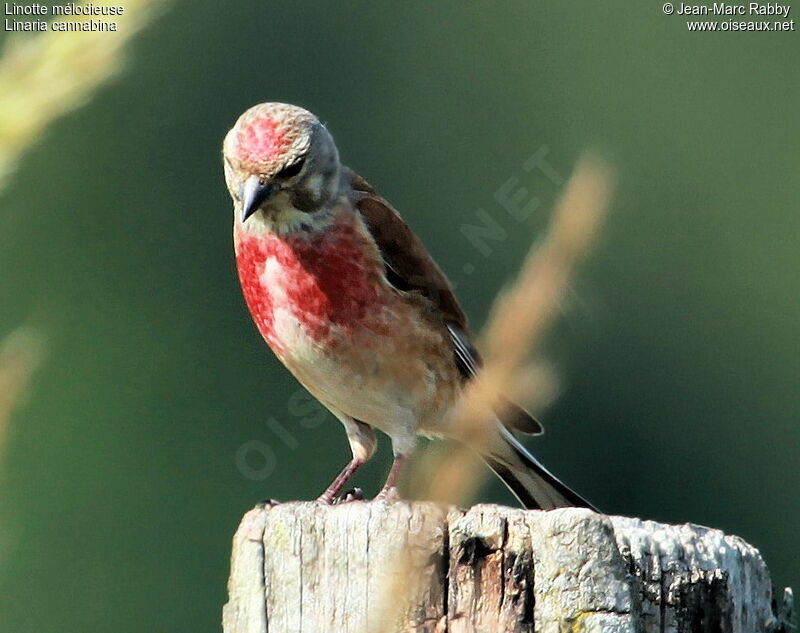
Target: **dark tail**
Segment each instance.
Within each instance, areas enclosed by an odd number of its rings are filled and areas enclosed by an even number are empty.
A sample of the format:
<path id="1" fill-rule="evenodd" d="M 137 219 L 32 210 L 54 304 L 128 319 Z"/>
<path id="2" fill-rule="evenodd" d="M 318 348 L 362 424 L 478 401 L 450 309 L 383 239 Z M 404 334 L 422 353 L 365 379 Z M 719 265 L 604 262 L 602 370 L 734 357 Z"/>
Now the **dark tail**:
<path id="1" fill-rule="evenodd" d="M 506 428 L 498 425 L 499 433 L 498 441 L 483 458 L 492 469 L 503 481 L 525 507 L 529 509 L 552 509 L 562 507 L 583 507 L 598 511 L 593 505 L 569 488 L 551 473 L 526 450 Z"/>

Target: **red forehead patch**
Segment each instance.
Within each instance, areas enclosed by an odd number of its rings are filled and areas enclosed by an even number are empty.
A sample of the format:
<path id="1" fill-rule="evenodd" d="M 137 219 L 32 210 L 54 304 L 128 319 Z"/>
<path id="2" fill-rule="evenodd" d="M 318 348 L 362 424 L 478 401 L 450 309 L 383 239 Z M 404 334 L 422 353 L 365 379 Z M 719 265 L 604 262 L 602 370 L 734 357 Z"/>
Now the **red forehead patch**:
<path id="1" fill-rule="evenodd" d="M 280 129 L 273 119 L 266 117 L 261 117 L 245 123 L 241 128 L 237 136 L 236 149 L 237 156 L 242 162 L 259 163 L 266 162 L 283 153 L 289 148 L 291 141 L 285 130 Z"/>

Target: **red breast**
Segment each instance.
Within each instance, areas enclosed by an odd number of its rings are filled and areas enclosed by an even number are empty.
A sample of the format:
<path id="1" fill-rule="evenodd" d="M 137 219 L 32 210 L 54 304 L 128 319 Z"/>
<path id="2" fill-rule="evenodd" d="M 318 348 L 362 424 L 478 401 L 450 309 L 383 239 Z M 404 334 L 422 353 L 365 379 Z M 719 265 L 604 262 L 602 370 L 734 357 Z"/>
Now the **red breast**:
<path id="1" fill-rule="evenodd" d="M 269 232 L 251 235 L 237 229 L 235 236 L 237 268 L 247 305 L 261 334 L 278 354 L 285 348 L 273 325 L 276 310 L 287 311 L 301 325 L 308 336 L 319 342 L 325 342 L 334 328 L 338 334 L 364 329 L 380 331 L 379 314 L 385 298 L 380 281 L 380 263 L 370 256 L 371 249 L 358 227 L 340 220 L 320 232 L 279 235 Z"/>

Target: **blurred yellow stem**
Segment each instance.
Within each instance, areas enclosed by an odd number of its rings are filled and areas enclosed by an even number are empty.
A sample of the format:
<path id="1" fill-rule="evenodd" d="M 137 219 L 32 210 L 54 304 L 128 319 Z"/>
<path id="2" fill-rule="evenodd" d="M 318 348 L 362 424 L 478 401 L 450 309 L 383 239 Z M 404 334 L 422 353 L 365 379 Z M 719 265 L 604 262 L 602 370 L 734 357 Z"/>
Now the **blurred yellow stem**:
<path id="1" fill-rule="evenodd" d="M 119 69 L 124 48 L 131 38 L 147 21 L 155 4 L 152 0 L 125 0 L 123 15 L 98 17 L 118 22 L 118 30 L 114 32 L 97 32 L 90 31 L 66 32 L 16 33 L 9 37 L 0 59 L 0 190 L 15 166 L 19 158 L 37 139 L 46 126 L 56 118 L 80 106 L 91 97 L 93 92 Z M 59 16 L 58 20 L 64 22 L 84 22 L 99 16 Z M 92 2 L 97 6 L 110 6 L 104 2 Z"/>

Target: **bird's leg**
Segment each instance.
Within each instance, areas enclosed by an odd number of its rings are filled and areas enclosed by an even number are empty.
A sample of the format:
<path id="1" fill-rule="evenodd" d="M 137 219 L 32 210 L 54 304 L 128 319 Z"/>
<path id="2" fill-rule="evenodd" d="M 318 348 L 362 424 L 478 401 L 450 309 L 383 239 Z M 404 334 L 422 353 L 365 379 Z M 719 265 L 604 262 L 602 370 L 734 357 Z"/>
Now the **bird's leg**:
<path id="1" fill-rule="evenodd" d="M 327 505 L 332 504 L 334 500 L 345 485 L 353 475 L 365 462 L 365 460 L 357 457 L 354 457 L 335 479 L 325 491 L 317 500 L 318 501 Z"/>
<path id="2" fill-rule="evenodd" d="M 399 499 L 399 494 L 396 486 L 398 479 L 406 458 L 403 454 L 396 454 L 385 483 L 383 487 L 375 499 L 378 500 L 395 500 Z"/>
<path id="3" fill-rule="evenodd" d="M 332 410 L 344 425 L 353 456 L 352 460 L 342 471 L 318 499 L 319 503 L 332 504 L 347 482 L 358 469 L 372 457 L 376 446 L 376 440 L 372 428 L 368 425 L 336 411 Z"/>

